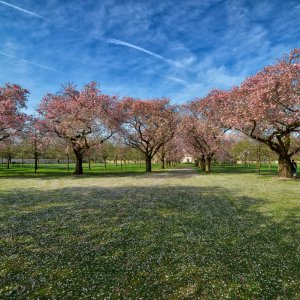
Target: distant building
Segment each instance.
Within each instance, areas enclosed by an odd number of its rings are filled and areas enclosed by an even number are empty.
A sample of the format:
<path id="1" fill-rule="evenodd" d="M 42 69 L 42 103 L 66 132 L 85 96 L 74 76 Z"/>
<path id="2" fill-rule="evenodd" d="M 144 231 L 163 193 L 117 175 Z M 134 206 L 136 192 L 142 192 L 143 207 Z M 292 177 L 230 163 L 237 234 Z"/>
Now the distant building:
<path id="1" fill-rule="evenodd" d="M 191 155 L 185 154 L 187 155 L 183 156 L 182 160 L 181 158 L 181 163 L 194 163 L 195 160 L 194 157 L 191 156 Z"/>

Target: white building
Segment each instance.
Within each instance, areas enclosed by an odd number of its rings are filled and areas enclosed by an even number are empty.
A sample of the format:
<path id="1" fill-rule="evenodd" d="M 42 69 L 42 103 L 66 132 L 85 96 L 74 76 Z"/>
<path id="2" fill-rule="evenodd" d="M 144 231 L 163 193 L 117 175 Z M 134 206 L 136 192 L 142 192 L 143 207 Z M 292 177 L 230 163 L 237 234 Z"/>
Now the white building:
<path id="1" fill-rule="evenodd" d="M 194 157 L 190 156 L 192 155 L 187 154 L 184 156 L 183 157 L 181 160 L 181 163 L 194 163 L 195 160 Z"/>

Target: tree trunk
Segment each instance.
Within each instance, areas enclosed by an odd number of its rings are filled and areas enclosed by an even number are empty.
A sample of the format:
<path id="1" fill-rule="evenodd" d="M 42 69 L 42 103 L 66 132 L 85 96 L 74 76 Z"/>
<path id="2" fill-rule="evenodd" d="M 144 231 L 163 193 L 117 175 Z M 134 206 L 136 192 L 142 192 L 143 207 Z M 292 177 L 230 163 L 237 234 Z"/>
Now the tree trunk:
<path id="1" fill-rule="evenodd" d="M 279 176 L 282 177 L 287 178 L 291 178 L 293 177 L 292 172 L 291 160 L 289 156 L 281 155 L 279 155 L 278 164 L 278 168 Z"/>
<path id="2" fill-rule="evenodd" d="M 67 155 L 67 171 L 69 171 L 69 155 Z"/>
<path id="3" fill-rule="evenodd" d="M 244 153 L 244 166 L 247 166 L 247 155 L 248 154 Z"/>
<path id="4" fill-rule="evenodd" d="M 151 172 L 152 170 L 151 161 L 151 157 L 150 156 L 146 156 L 145 160 L 146 164 L 146 172 Z"/>
<path id="5" fill-rule="evenodd" d="M 257 163 L 258 174 L 261 174 L 261 162 L 260 157 Z"/>
<path id="6" fill-rule="evenodd" d="M 206 173 L 210 173 L 211 167 L 211 158 L 209 155 L 207 158 L 206 156 L 205 163 L 205 171 Z"/>
<path id="7" fill-rule="evenodd" d="M 161 168 L 164 169 L 165 169 L 165 157 L 166 156 L 162 155 L 161 160 Z"/>
<path id="8" fill-rule="evenodd" d="M 201 155 L 201 157 L 199 161 L 201 170 L 204 171 L 206 171 L 206 163 L 205 156 L 203 155 Z"/>
<path id="9" fill-rule="evenodd" d="M 7 160 L 7 169 L 10 169 L 10 155 L 8 155 Z"/>
<path id="10" fill-rule="evenodd" d="M 79 151 L 74 150 L 74 151 L 76 158 L 76 165 L 75 170 L 73 174 L 76 175 L 82 175 L 83 173 L 83 165 L 82 167 L 83 159 L 83 154 Z"/>
<path id="11" fill-rule="evenodd" d="M 259 146 L 257 150 L 256 167 L 257 165 L 258 174 L 262 173 L 261 172 L 261 147 Z"/>
<path id="12" fill-rule="evenodd" d="M 38 155 L 35 151 L 34 156 L 34 172 L 37 173 L 38 165 Z"/>
<path id="13" fill-rule="evenodd" d="M 89 157 L 88 162 L 88 167 L 90 171 L 91 169 L 91 159 Z"/>

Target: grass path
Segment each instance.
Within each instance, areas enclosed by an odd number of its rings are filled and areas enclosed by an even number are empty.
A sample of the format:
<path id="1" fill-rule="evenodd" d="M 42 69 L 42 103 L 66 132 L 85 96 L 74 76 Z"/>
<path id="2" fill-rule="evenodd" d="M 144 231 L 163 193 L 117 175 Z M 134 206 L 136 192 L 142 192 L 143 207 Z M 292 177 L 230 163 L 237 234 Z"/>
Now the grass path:
<path id="1" fill-rule="evenodd" d="M 298 180 L 280 180 L 271 176 L 260 176 L 255 174 L 227 173 L 216 172 L 209 175 L 197 174 L 194 169 L 184 167 L 151 174 L 119 176 L 110 175 L 102 176 L 23 178 L 0 178 L 0 299 L 300 299 L 300 230 L 299 221 L 300 185 Z"/>

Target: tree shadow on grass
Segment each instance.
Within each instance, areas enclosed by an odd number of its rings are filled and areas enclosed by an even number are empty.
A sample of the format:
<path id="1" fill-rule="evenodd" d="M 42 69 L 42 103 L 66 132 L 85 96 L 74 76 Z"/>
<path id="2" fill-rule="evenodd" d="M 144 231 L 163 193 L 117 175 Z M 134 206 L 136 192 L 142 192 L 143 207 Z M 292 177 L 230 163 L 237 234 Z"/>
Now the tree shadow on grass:
<path id="1" fill-rule="evenodd" d="M 148 178 L 153 176 L 153 178 L 158 176 L 165 177 L 183 177 L 194 176 L 196 173 L 196 169 L 187 167 L 175 168 L 170 168 L 158 170 L 154 170 L 150 173 L 146 173 L 146 172 L 139 169 L 135 170 L 123 170 L 117 169 L 113 171 L 95 170 L 85 170 L 83 175 L 78 175 L 80 176 L 72 175 L 73 171 L 62 170 L 53 168 L 54 169 L 39 169 L 36 174 L 33 169 L 27 168 L 16 168 L 16 167 L 8 170 L 4 168 L 0 168 L 0 178 L 7 178 L 32 179 L 36 178 L 41 179 L 57 178 L 66 177 L 72 178 L 93 177 L 118 177 L 139 176 Z"/>
<path id="2" fill-rule="evenodd" d="M 262 214 L 259 210 L 268 203 L 264 199 L 237 196 L 226 189 L 218 187 L 202 188 L 191 186 L 169 187 L 139 187 L 124 188 L 76 187 L 43 191 L 36 189 L 15 189 L 10 193 L 0 195 L 0 266 L 0 299 L 130 299 L 299 299 L 300 292 L 299 271 L 299 232 L 294 211 L 286 211 L 284 220 Z"/>
<path id="3" fill-rule="evenodd" d="M 278 173 L 277 169 L 273 167 L 270 171 L 268 167 L 262 167 L 259 174 L 257 167 L 253 166 L 242 166 L 222 165 L 212 165 L 210 174 L 252 174 L 267 175 L 274 176 L 278 175 Z M 169 170 L 172 171 L 177 172 L 183 169 L 189 170 L 193 170 L 195 173 L 203 175 L 207 175 L 207 173 L 200 168 L 191 163 L 189 164 L 185 164 L 174 167 L 173 167 Z"/>
<path id="4" fill-rule="evenodd" d="M 257 168 L 254 166 L 247 167 L 245 166 L 221 166 L 213 165 L 211 169 L 211 173 L 214 174 L 250 174 L 250 173 L 259 175 L 270 176 L 275 176 L 279 175 L 277 169 L 273 168 L 270 170 L 266 167 L 261 168 L 260 173 L 259 173 Z M 201 170 L 198 171 L 201 172 Z"/>

